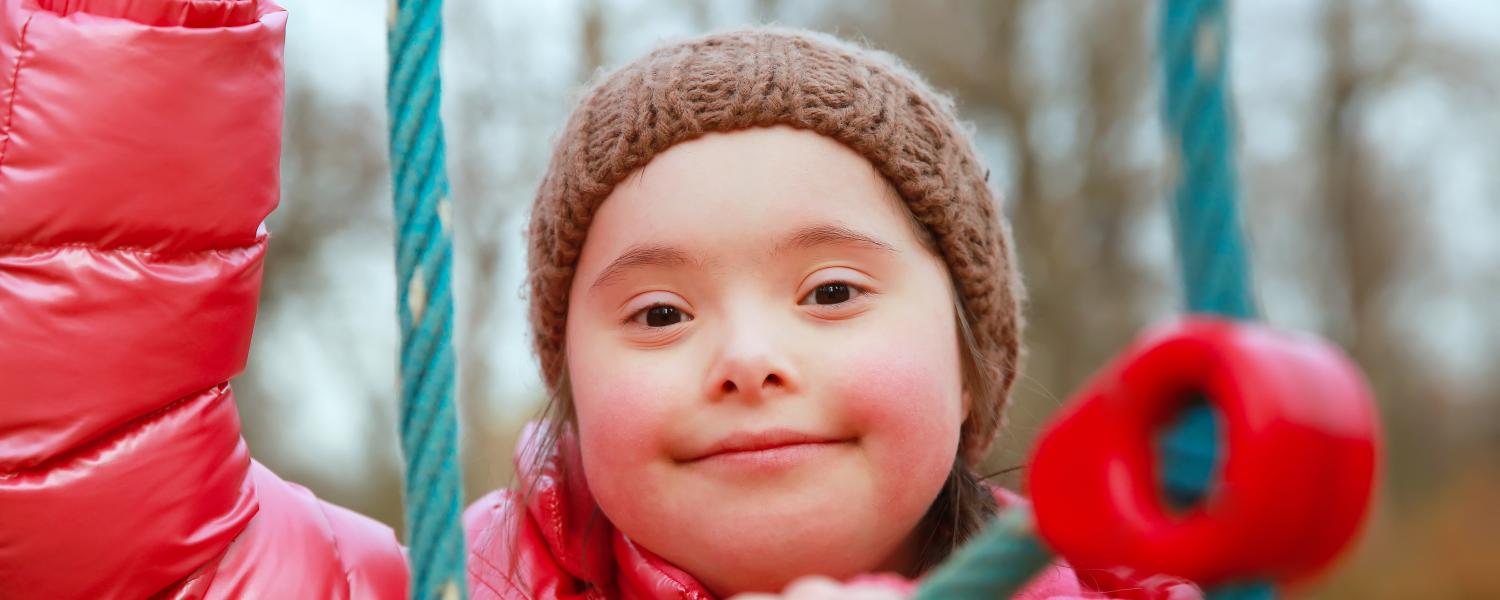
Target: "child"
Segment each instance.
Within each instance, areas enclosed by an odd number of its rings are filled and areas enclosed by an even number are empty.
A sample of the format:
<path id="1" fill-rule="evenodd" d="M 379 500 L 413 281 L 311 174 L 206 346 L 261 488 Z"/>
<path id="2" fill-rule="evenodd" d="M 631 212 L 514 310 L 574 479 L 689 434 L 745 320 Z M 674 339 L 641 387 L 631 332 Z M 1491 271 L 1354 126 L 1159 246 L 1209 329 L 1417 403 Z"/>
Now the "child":
<path id="1" fill-rule="evenodd" d="M 891 56 L 810 32 L 764 28 L 712 35 L 666 46 L 604 77 L 585 95 L 563 131 L 534 204 L 529 235 L 531 314 L 535 345 L 552 399 L 545 419 L 528 431 L 518 453 L 518 486 L 492 493 L 467 511 L 470 586 L 475 598 L 710 598 L 781 590 L 807 574 L 848 580 L 873 571 L 918 578 L 1016 497 L 980 481 L 972 470 L 995 437 L 1018 361 L 1021 293 L 1004 223 L 968 133 L 955 118 L 950 104 Z M 1057 566 L 1042 573 L 1026 597 L 1082 596 L 1087 592 L 1072 572 Z M 798 585 L 798 593 L 821 598 L 840 590 L 827 582 Z"/>
<path id="2" fill-rule="evenodd" d="M 559 142 L 533 213 L 531 260 L 534 339 L 554 401 L 546 418 L 528 433 L 517 489 L 493 492 L 468 510 L 470 589 L 476 598 L 705 598 L 784 590 L 797 597 L 896 596 L 1015 497 L 979 481 L 970 470 L 993 439 L 1016 367 L 1020 296 L 1002 222 L 968 139 L 946 102 L 889 57 L 809 33 L 754 29 L 666 46 L 603 80 L 582 103 Z M 388 527 L 323 502 L 249 459 L 228 382 L 246 363 L 267 239 L 262 222 L 277 201 L 284 11 L 268 0 L 0 0 L 0 548 L 0 598 L 401 598 L 407 593 L 403 551 Z M 1090 595 L 1070 570 L 1058 565 L 1036 579 L 1028 597 Z"/>

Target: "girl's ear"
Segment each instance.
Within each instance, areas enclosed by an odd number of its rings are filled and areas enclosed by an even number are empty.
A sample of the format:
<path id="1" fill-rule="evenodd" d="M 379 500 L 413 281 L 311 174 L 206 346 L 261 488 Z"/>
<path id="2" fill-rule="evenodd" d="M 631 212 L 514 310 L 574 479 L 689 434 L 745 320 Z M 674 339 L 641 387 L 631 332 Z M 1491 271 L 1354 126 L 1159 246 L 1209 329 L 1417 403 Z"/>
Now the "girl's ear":
<path id="1" fill-rule="evenodd" d="M 966 389 L 964 389 L 961 394 L 962 404 L 962 422 L 967 422 L 968 419 L 971 413 L 972 403 L 970 392 Z"/>

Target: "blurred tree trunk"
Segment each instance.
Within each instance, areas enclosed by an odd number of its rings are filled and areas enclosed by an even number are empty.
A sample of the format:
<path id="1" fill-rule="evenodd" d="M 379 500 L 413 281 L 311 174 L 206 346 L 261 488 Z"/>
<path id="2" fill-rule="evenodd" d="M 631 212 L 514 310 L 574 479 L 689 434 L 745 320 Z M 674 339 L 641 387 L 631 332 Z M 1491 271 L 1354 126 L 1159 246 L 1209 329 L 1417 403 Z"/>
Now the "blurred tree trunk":
<path id="1" fill-rule="evenodd" d="M 457 365 L 456 399 L 460 426 L 460 461 L 466 502 L 497 487 L 509 473 L 510 450 L 489 405 L 495 390 L 495 374 L 489 365 L 489 327 L 495 320 L 497 304 L 490 295 L 501 271 L 503 238 L 513 232 L 497 230 L 490 210 L 492 184 L 486 155 L 493 150 L 484 136 L 472 135 L 472 130 L 493 123 L 499 115 L 493 89 L 503 84 L 496 69 L 485 69 L 479 81 L 459 89 L 450 76 L 445 84 L 453 114 L 446 126 L 452 184 L 452 227 L 455 251 L 455 282 L 462 285 L 462 294 L 455 288 L 455 354 Z M 454 12 L 470 15 L 464 19 L 447 19 L 448 51 L 468 56 L 501 56 L 510 49 L 494 33 L 497 27 L 477 0 L 456 2 Z M 455 122 L 464 124 L 464 128 L 454 128 Z"/>
<path id="2" fill-rule="evenodd" d="M 373 229 L 391 235 L 388 224 L 389 198 L 382 192 L 388 181 L 382 120 L 370 105 L 346 105 L 329 99 L 292 70 L 285 100 L 281 205 L 267 218 L 272 237 L 268 247 L 252 357 L 244 374 L 234 380 L 244 435 L 255 457 L 283 477 L 315 489 L 319 496 L 399 527 L 401 522 L 399 454 L 395 451 L 394 388 L 381 380 L 359 380 L 354 395 L 363 398 L 363 452 L 370 464 L 359 468 L 370 475 L 358 488 L 326 481 L 329 465 L 321 463 L 287 433 L 285 407 L 301 403 L 329 402 L 324 398 L 289 398 L 286 388 L 264 373 L 264 363 L 253 359 L 256 353 L 275 352 L 274 344 L 289 340 L 265 340 L 268 321 L 294 312 L 313 311 L 293 317 L 311 330 L 306 332 L 335 348 L 369 336 L 368 332 L 350 330 L 338 322 L 319 319 L 316 314 L 327 305 L 307 301 L 325 289 L 327 264 L 317 255 L 327 241 L 347 229 Z M 395 329 L 394 290 L 372 290 L 370 294 L 389 294 L 391 328 Z M 357 371 L 354 360 L 330 363 Z"/>
<path id="3" fill-rule="evenodd" d="M 458 378 L 456 394 L 459 402 L 466 498 L 473 499 L 507 483 L 513 471 L 512 454 L 521 427 L 495 411 L 498 377 L 520 377 L 519 373 L 496 373 L 492 366 L 494 326 L 499 319 L 493 292 L 514 293 L 500 288 L 505 241 L 524 232 L 500 226 L 512 210 L 527 210 L 530 196 L 520 198 L 520 207 L 497 201 L 496 191 L 504 187 L 500 179 L 517 176 L 534 177 L 518 165 L 514 172 L 497 173 L 491 156 L 496 150 L 493 139 L 473 131 L 498 122 L 525 120 L 527 115 L 506 114 L 501 111 L 527 109 L 525 102 L 497 102 L 496 93 L 512 85 L 500 68 L 486 68 L 479 72 L 479 78 L 461 90 L 451 87 L 457 108 L 449 126 L 450 144 L 461 149 L 450 154 L 450 169 L 454 174 L 456 256 L 467 260 L 465 293 L 456 295 Z M 497 23 L 486 17 L 479 0 L 469 0 L 460 10 L 473 18 L 448 20 L 451 40 L 465 48 L 467 56 L 498 57 L 516 52 L 515 43 L 494 32 L 517 26 L 513 23 Z M 587 82 L 603 64 L 606 29 L 604 8 L 600 0 L 585 0 L 579 9 L 577 83 Z M 461 129 L 452 128 L 451 123 L 465 124 Z M 530 182 L 521 189 L 535 189 Z"/>
<path id="4" fill-rule="evenodd" d="M 1407 262 L 1423 251 L 1426 229 L 1418 204 L 1389 194 L 1401 188 L 1383 180 L 1374 154 L 1363 139 L 1366 101 L 1392 80 L 1411 53 L 1410 8 L 1399 2 L 1387 0 L 1379 14 L 1394 25 L 1397 49 L 1377 65 L 1362 65 L 1355 43 L 1356 27 L 1370 13 L 1351 0 L 1341 0 L 1331 5 L 1324 24 L 1329 67 L 1323 155 L 1326 167 L 1324 189 L 1329 230 L 1342 274 L 1325 280 L 1342 284 L 1346 310 L 1334 310 L 1349 316 L 1346 325 L 1335 334 L 1368 374 L 1380 405 L 1388 435 L 1389 488 L 1399 506 L 1414 503 L 1442 476 L 1445 436 L 1432 434 L 1442 430 L 1450 390 L 1444 389 L 1394 329 L 1388 304 L 1396 287 L 1406 279 Z"/>

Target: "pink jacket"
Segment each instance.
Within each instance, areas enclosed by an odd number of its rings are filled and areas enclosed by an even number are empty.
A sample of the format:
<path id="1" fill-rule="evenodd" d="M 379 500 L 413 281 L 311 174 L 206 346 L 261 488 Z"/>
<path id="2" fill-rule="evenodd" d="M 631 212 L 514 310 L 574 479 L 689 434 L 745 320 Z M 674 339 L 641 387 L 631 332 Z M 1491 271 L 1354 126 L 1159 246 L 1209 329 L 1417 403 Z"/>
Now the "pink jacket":
<path id="1" fill-rule="evenodd" d="M 405 598 L 407 581 L 403 552 L 389 527 L 319 500 L 302 487 L 284 481 L 248 457 L 229 381 L 245 366 L 259 292 L 267 236 L 262 222 L 278 201 L 284 11 L 270 1 L 0 0 L 0 598 Z"/>

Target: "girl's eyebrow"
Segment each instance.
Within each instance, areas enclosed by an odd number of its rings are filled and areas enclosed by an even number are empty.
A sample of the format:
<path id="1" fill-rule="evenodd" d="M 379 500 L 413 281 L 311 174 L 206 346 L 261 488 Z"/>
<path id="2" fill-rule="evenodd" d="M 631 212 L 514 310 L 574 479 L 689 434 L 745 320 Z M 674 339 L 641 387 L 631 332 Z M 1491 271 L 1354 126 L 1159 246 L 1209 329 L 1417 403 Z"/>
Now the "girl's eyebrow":
<path id="1" fill-rule="evenodd" d="M 633 246 L 613 261 L 602 271 L 591 286 L 591 290 L 608 284 L 630 270 L 648 266 L 659 267 L 676 267 L 685 266 L 694 262 L 688 253 L 676 247 L 657 244 L 645 244 Z"/>
<path id="2" fill-rule="evenodd" d="M 841 224 L 832 223 L 812 225 L 798 229 L 787 236 L 775 246 L 771 253 L 773 256 L 790 250 L 810 248 L 825 245 L 848 245 L 889 252 L 897 252 L 893 246 L 873 236 Z"/>
<path id="3" fill-rule="evenodd" d="M 819 224 L 800 228 L 786 236 L 774 246 L 770 253 L 774 256 L 793 250 L 809 248 L 826 245 L 847 245 L 887 252 L 897 252 L 893 246 L 873 236 L 840 224 Z M 630 270 L 646 267 L 678 267 L 702 263 L 680 248 L 659 244 L 642 244 L 631 247 L 604 268 L 591 286 L 591 290 L 607 285 Z"/>

